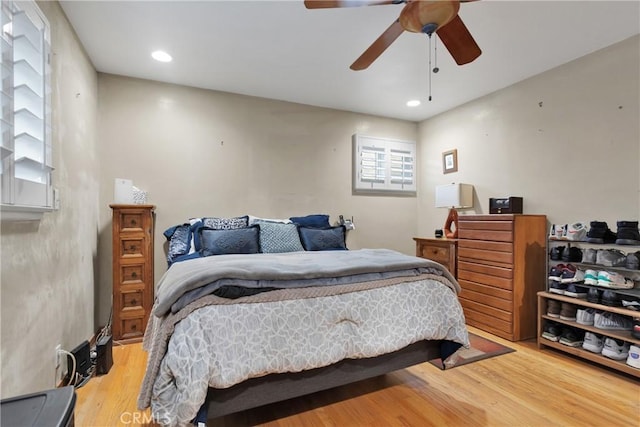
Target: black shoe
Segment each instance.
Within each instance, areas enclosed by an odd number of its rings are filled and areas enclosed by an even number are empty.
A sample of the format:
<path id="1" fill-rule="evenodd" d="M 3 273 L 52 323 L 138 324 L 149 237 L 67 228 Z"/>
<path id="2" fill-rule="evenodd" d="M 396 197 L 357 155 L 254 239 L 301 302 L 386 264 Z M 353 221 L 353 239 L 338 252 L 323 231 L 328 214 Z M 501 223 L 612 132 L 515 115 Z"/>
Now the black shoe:
<path id="1" fill-rule="evenodd" d="M 608 226 L 606 222 L 598 221 L 590 221 L 590 228 L 587 234 L 587 242 L 592 243 L 614 243 L 617 238 L 616 234 L 611 231 Z"/>
<path id="2" fill-rule="evenodd" d="M 581 262 L 583 253 L 581 249 L 577 247 L 572 246 L 563 251 L 562 256 L 562 260 L 568 262 Z"/>
<path id="3" fill-rule="evenodd" d="M 617 221 L 617 238 L 615 243 L 621 245 L 640 245 L 640 232 L 638 228 L 638 221 Z"/>
<path id="4" fill-rule="evenodd" d="M 638 251 L 634 253 L 628 253 L 626 259 L 626 267 L 627 269 L 638 270 L 640 269 L 640 251 Z"/>
<path id="5" fill-rule="evenodd" d="M 610 290 L 604 290 L 601 297 L 602 303 L 604 305 L 616 307 L 622 306 L 622 303 L 620 298 L 617 293 L 614 292 Z"/>
<path id="6" fill-rule="evenodd" d="M 640 317 L 636 317 L 638 318 L 633 318 L 633 329 L 631 333 L 632 336 L 637 339 L 640 339 Z"/>
<path id="7" fill-rule="evenodd" d="M 562 259 L 562 255 L 565 248 L 565 246 L 555 246 L 551 249 L 550 254 L 550 256 L 551 260 L 555 260 L 558 261 Z"/>
<path id="8" fill-rule="evenodd" d="M 601 291 L 597 289 L 593 288 L 589 288 L 587 295 L 587 301 L 593 303 L 598 304 L 600 303 L 601 295 Z"/>

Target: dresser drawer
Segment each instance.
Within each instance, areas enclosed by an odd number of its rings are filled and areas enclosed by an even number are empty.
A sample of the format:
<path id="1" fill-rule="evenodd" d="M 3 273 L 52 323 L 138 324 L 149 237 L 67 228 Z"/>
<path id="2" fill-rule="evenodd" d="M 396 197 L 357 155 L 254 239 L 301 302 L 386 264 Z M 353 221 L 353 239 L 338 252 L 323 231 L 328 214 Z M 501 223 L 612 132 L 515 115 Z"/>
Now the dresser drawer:
<path id="1" fill-rule="evenodd" d="M 124 237 L 120 239 L 120 256 L 123 257 L 133 257 L 131 256 L 146 257 L 146 242 L 144 237 L 136 237 L 124 238 Z"/>
<path id="2" fill-rule="evenodd" d="M 144 325 L 143 327 L 144 320 L 141 316 L 140 318 L 121 319 L 121 327 L 122 339 L 128 339 L 142 337 L 144 333 Z"/>
<path id="3" fill-rule="evenodd" d="M 144 310 L 145 303 L 144 298 L 144 293 L 142 289 L 130 289 L 132 290 L 122 291 L 121 289 L 121 307 L 123 311 L 135 309 Z"/>
<path id="4" fill-rule="evenodd" d="M 146 283 L 145 270 L 145 266 L 144 262 L 139 264 L 127 264 L 121 265 L 120 270 L 120 284 L 141 284 Z"/>
<path id="5" fill-rule="evenodd" d="M 460 295 L 461 298 L 476 302 L 486 306 L 498 309 L 508 313 L 513 312 L 513 294 L 512 292 L 501 289 L 463 280 L 459 280 L 462 289 Z"/>
<path id="6" fill-rule="evenodd" d="M 484 250 L 465 247 L 460 247 L 458 250 L 458 257 L 460 261 L 469 261 L 490 262 L 494 265 L 512 266 L 513 262 L 513 253 L 509 252 L 500 252 L 488 250 Z"/>
<path id="7" fill-rule="evenodd" d="M 448 247 L 441 247 L 429 245 L 423 245 L 421 248 L 421 257 L 435 261 L 444 264 L 448 264 L 450 257 L 450 251 Z"/>
<path id="8" fill-rule="evenodd" d="M 467 324 L 491 332 L 495 333 L 500 336 L 510 339 L 513 330 L 512 321 L 512 315 L 513 314 L 460 297 L 460 301 L 462 306 Z"/>

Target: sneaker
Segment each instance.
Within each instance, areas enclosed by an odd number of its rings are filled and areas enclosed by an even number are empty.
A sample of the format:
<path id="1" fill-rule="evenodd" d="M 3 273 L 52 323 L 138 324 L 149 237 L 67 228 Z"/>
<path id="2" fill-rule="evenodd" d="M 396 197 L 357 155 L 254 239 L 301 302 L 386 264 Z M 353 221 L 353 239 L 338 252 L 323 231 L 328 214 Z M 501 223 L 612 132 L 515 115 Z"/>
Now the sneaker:
<path id="1" fill-rule="evenodd" d="M 551 260 L 560 261 L 562 258 L 562 254 L 565 248 L 565 246 L 554 246 L 550 251 L 550 258 Z"/>
<path id="2" fill-rule="evenodd" d="M 602 351 L 602 355 L 615 360 L 625 360 L 628 356 L 630 347 L 630 343 L 620 340 L 618 340 L 608 337 L 604 341 L 604 346 Z"/>
<path id="3" fill-rule="evenodd" d="M 594 327 L 599 329 L 614 330 L 633 330 L 633 324 L 631 320 L 624 316 L 609 312 L 600 312 L 596 311 L 594 317 Z"/>
<path id="4" fill-rule="evenodd" d="M 627 309 L 635 311 L 640 311 L 640 300 L 634 300 L 622 299 L 621 303 L 624 308 Z M 640 335 L 638 338 L 640 339 Z"/>
<path id="5" fill-rule="evenodd" d="M 640 251 L 636 252 L 627 254 L 626 259 L 626 263 L 625 267 L 628 269 L 636 270 L 640 269 Z"/>
<path id="6" fill-rule="evenodd" d="M 596 258 L 597 250 L 592 248 L 587 248 L 583 250 L 583 254 L 581 262 L 583 263 L 594 264 L 596 263 Z"/>
<path id="7" fill-rule="evenodd" d="M 587 301 L 592 303 L 599 304 L 601 300 L 601 297 L 602 291 L 599 290 L 594 288 L 589 288 L 587 295 Z"/>
<path id="8" fill-rule="evenodd" d="M 557 239 L 561 239 L 564 235 L 564 226 L 560 225 L 552 224 L 550 229 L 549 238 L 552 240 Z"/>
<path id="9" fill-rule="evenodd" d="M 632 325 L 633 328 L 631 333 L 632 337 L 637 338 L 635 339 L 640 339 L 640 318 L 633 318 Z"/>
<path id="10" fill-rule="evenodd" d="M 580 248 L 574 247 L 569 247 L 563 251 L 562 255 L 562 259 L 563 261 L 572 262 L 579 262 L 582 260 L 583 254 L 582 250 Z"/>
<path id="11" fill-rule="evenodd" d="M 640 347 L 636 345 L 630 345 L 630 347 L 628 351 L 628 357 L 626 361 L 626 364 L 635 368 L 636 368 L 640 369 Z"/>
<path id="12" fill-rule="evenodd" d="M 567 284 L 552 280 L 548 280 L 548 288 L 549 292 L 557 294 L 564 295 L 567 289 L 568 289 L 568 285 Z"/>
<path id="13" fill-rule="evenodd" d="M 542 333 L 542 337 L 549 340 L 556 342 L 560 340 L 559 339 L 561 333 L 560 326 L 557 324 L 553 322 L 546 322 L 544 328 L 544 332 Z"/>
<path id="14" fill-rule="evenodd" d="M 585 278 L 585 274 L 584 271 L 580 270 L 576 270 L 575 272 L 568 270 L 563 270 L 563 272 L 561 278 L 561 283 L 583 283 Z"/>
<path id="15" fill-rule="evenodd" d="M 582 347 L 584 340 L 584 336 L 583 332 L 574 328 L 564 328 L 561 334 L 559 341 L 562 344 L 572 347 Z"/>
<path id="16" fill-rule="evenodd" d="M 614 243 L 617 237 L 615 233 L 610 230 L 606 222 L 596 221 L 590 221 L 590 228 L 587 234 L 587 242 L 594 243 Z"/>
<path id="17" fill-rule="evenodd" d="M 555 300 L 550 299 L 548 300 L 547 301 L 547 315 L 551 317 L 558 318 L 560 317 L 561 306 L 560 302 Z"/>
<path id="18" fill-rule="evenodd" d="M 576 317 L 576 322 L 580 324 L 590 326 L 594 325 L 595 309 L 591 308 L 581 308 L 577 310 Z"/>
<path id="19" fill-rule="evenodd" d="M 601 296 L 601 302 L 604 306 L 605 305 L 613 307 L 617 307 L 622 306 L 621 298 L 616 292 L 606 289 L 608 290 L 603 290 L 603 292 Z"/>
<path id="20" fill-rule="evenodd" d="M 582 347 L 586 350 L 591 352 L 600 354 L 602 352 L 604 345 L 602 336 L 591 332 L 586 332 L 585 335 Z"/>
<path id="21" fill-rule="evenodd" d="M 585 241 L 587 234 L 587 229 L 586 225 L 580 222 L 575 222 L 577 223 L 570 224 L 566 227 L 565 236 L 566 240 L 573 241 Z M 636 225 L 637 227 L 637 222 Z"/>
<path id="22" fill-rule="evenodd" d="M 597 285 L 600 286 L 615 289 L 632 289 L 636 283 L 626 278 L 617 272 L 601 271 L 598 274 L 598 281 Z"/>
<path id="23" fill-rule="evenodd" d="M 577 310 L 577 306 L 576 306 L 572 304 L 563 302 L 561 304 L 560 319 L 570 321 L 576 321 Z"/>
<path id="24" fill-rule="evenodd" d="M 617 221 L 617 238 L 615 243 L 621 245 L 640 245 L 640 232 L 638 228 L 638 221 Z"/>
<path id="25" fill-rule="evenodd" d="M 563 270 L 566 266 L 563 264 L 558 264 L 556 265 L 551 267 L 549 273 L 548 279 L 553 281 L 557 281 L 560 282 L 561 280 L 562 272 Z"/>
<path id="26" fill-rule="evenodd" d="M 588 293 L 588 289 L 585 287 L 577 285 L 573 283 L 571 283 L 567 285 L 567 289 L 564 291 L 564 295 L 570 297 L 583 299 L 587 298 Z"/>
<path id="27" fill-rule="evenodd" d="M 598 283 L 598 272 L 594 270 L 588 269 L 585 271 L 584 282 L 585 284 L 592 285 L 597 285 Z"/>
<path id="28" fill-rule="evenodd" d="M 608 267 L 620 267 L 626 265 L 626 255 L 619 250 L 615 249 L 603 249 L 597 251 L 596 258 L 596 264 Z"/>

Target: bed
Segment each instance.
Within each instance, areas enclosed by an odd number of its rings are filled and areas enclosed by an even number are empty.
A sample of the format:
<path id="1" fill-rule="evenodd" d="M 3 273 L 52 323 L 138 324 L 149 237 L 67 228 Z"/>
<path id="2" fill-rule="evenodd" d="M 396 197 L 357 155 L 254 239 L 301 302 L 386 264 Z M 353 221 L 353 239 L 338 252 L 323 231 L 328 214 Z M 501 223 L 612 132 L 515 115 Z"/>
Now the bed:
<path id="1" fill-rule="evenodd" d="M 156 286 L 156 299 L 143 344 L 149 356 L 138 402 L 140 410 L 150 407 L 154 419 L 162 425 L 188 425 L 196 419 L 213 418 L 380 375 L 433 359 L 454 360 L 459 347 L 468 347 L 468 336 L 457 294 L 460 289 L 454 278 L 440 264 L 387 249 L 344 250 L 344 227 L 317 227 L 308 235 L 301 231 L 301 224 L 274 225 L 261 222 L 252 224 L 248 222 L 234 231 L 213 232 L 214 228 L 189 223 L 192 240 L 198 235 L 197 249 L 187 242 L 181 246 L 179 261 L 168 259 L 171 265 Z M 270 250 L 266 229 L 295 230 L 301 245 L 290 251 Z M 230 240 L 250 250 L 227 247 Z M 341 247 L 312 249 L 313 245 Z"/>

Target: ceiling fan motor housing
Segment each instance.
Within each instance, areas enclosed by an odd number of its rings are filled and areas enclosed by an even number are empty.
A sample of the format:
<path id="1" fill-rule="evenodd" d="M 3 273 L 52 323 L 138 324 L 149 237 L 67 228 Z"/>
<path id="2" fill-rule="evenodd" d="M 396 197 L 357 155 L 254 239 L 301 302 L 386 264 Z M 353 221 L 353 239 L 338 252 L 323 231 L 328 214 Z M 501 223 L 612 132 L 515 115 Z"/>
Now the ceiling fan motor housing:
<path id="1" fill-rule="evenodd" d="M 399 19 L 400 23 L 404 30 L 417 33 L 423 32 L 430 34 L 448 23 L 457 16 L 460 6 L 460 1 L 439 1 L 413 1 L 407 4 L 401 12 Z"/>

